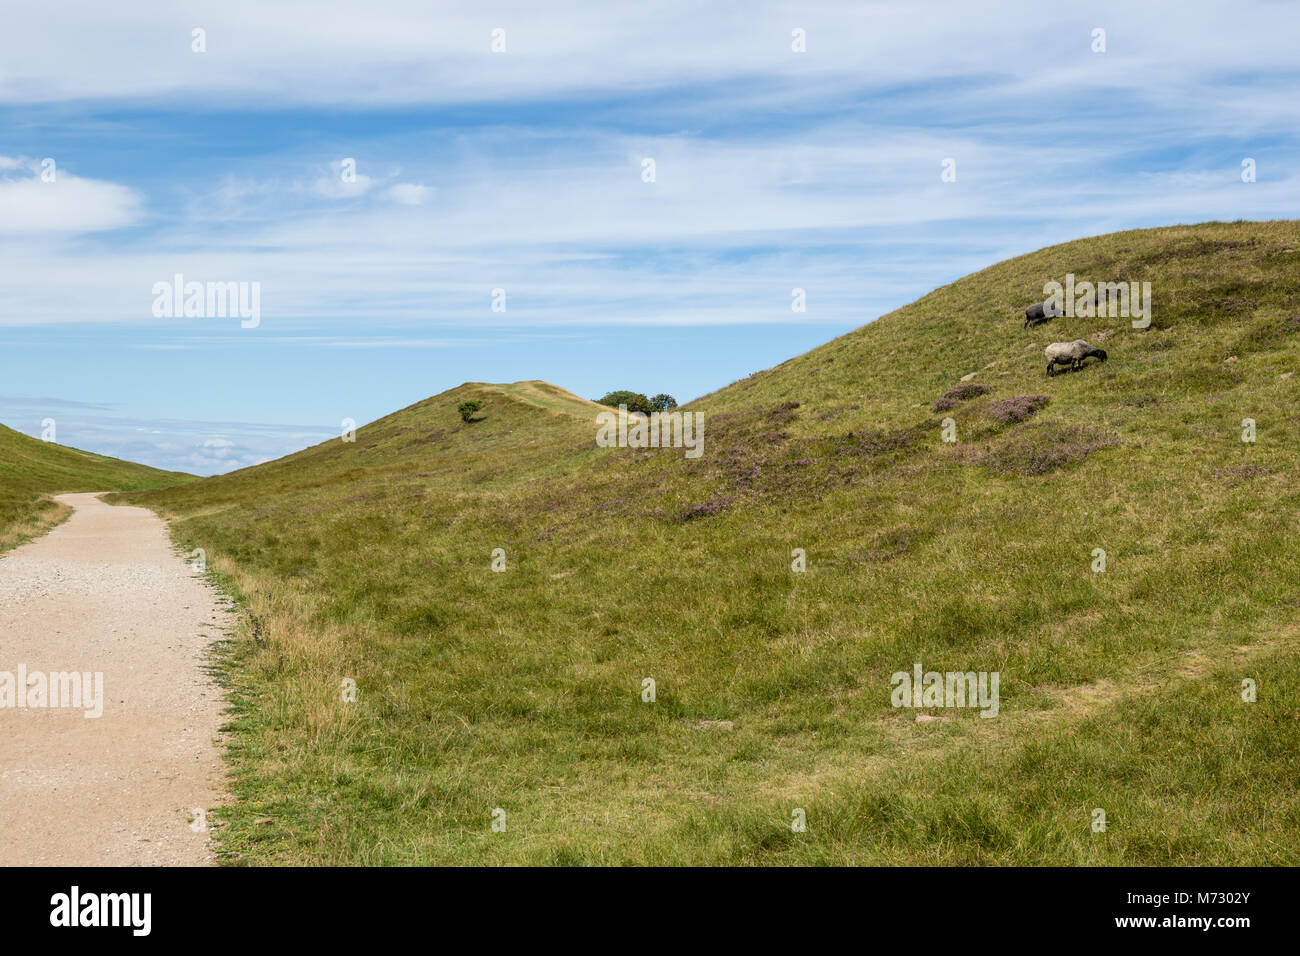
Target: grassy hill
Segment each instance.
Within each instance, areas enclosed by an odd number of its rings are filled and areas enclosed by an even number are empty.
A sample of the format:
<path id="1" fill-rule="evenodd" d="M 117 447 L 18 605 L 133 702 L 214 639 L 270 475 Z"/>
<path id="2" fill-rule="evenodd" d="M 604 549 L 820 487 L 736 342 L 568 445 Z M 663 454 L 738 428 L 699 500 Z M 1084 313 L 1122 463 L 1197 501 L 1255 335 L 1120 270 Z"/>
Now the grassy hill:
<path id="1" fill-rule="evenodd" d="M 686 406 L 705 415 L 705 454 L 595 447 L 594 407 L 546 383 L 465 384 L 361 429 L 358 435 L 231 475 L 125 497 L 170 514 L 178 541 L 208 550 L 210 565 L 249 612 L 225 659 L 234 698 L 233 794 L 220 839 L 227 861 L 246 863 L 786 863 L 1259 864 L 1292 862 L 1300 839 L 1300 668 L 1297 657 L 1300 418 L 1300 223 L 1205 224 L 1121 233 L 1045 248 L 966 277 L 837 340 Z M 1069 271 L 1081 279 L 1152 282 L 1153 325 L 1137 331 L 1126 318 L 1063 318 L 1026 331 L 1022 310 Z M 1001 710 L 993 720 L 972 709 L 892 707 L 892 673 L 924 670 L 998 672 Z M 1108 350 L 1107 363 L 1045 378 L 1043 346 L 1082 337 Z M 486 402 L 476 421 L 463 424 L 455 407 L 467 398 Z M 933 409 L 964 378 L 978 388 Z M 1255 421 L 1256 442 L 1242 442 L 1243 418 Z M 356 680 L 357 701 L 343 701 L 343 680 Z M 793 550 L 806 552 L 806 572 L 792 571 Z M 505 832 L 492 831 L 494 808 L 505 810 Z M 490 569 L 499 547 L 507 570 Z"/>
<path id="2" fill-rule="evenodd" d="M 35 439 L 0 425 L 0 553 L 46 531 L 66 518 L 71 509 L 53 500 L 53 495 L 71 492 L 148 489 L 193 480 L 193 476 L 160 470 Z"/>

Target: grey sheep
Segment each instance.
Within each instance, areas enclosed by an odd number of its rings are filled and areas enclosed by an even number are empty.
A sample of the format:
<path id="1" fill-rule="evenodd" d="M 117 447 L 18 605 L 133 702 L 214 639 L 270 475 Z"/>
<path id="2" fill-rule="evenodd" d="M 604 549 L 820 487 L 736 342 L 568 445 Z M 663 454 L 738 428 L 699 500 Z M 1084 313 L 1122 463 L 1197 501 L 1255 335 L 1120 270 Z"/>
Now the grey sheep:
<path id="1" fill-rule="evenodd" d="M 1047 361 L 1047 375 L 1051 377 L 1054 373 L 1054 365 L 1069 365 L 1071 370 L 1078 370 L 1085 359 L 1089 357 L 1096 357 L 1102 362 L 1107 361 L 1107 353 L 1103 350 L 1092 346 L 1084 340 L 1078 340 L 1071 342 L 1060 342 L 1051 344 L 1043 351 Z"/>
<path id="2" fill-rule="evenodd" d="M 1034 326 L 1050 320 L 1056 316 L 1057 312 L 1053 300 L 1036 303 L 1026 309 L 1024 327 Z"/>

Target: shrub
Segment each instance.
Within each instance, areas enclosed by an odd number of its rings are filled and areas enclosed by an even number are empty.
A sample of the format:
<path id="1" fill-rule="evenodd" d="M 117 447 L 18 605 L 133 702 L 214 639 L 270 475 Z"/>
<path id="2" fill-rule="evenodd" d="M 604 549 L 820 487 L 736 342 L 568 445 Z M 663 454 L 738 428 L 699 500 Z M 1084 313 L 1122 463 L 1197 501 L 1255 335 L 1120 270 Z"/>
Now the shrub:
<path id="1" fill-rule="evenodd" d="M 1021 422 L 1029 418 L 1051 401 L 1049 396 L 1039 394 L 1037 395 L 1021 395 L 995 402 L 990 406 L 989 413 L 993 419 L 1003 424 L 1012 424 Z"/>
<path id="2" fill-rule="evenodd" d="M 773 407 L 766 413 L 768 418 L 773 422 L 777 424 L 785 424 L 791 422 L 797 417 L 794 410 L 800 407 L 801 403 L 794 401 L 788 401 Z"/>
<path id="3" fill-rule="evenodd" d="M 844 455 L 850 454 L 873 457 L 894 452 L 907 447 L 921 432 L 907 429 L 888 433 L 876 428 L 850 433 L 843 440 L 847 443 L 836 448 L 837 454 Z"/>
<path id="4" fill-rule="evenodd" d="M 460 403 L 457 407 L 463 421 L 468 423 L 472 420 L 472 416 L 483 407 L 484 403 L 476 400 L 471 400 Z"/>
<path id="5" fill-rule="evenodd" d="M 683 522 L 715 516 L 726 510 L 731 503 L 732 499 L 724 497 L 715 497 L 704 503 L 689 506 L 680 513 L 679 520 Z"/>
<path id="6" fill-rule="evenodd" d="M 652 405 L 652 401 L 646 395 L 626 390 L 616 390 L 608 393 L 603 397 L 597 400 L 597 403 L 615 408 L 621 405 L 625 405 L 629 412 L 641 412 L 647 415 L 656 410 Z"/>
<path id="7" fill-rule="evenodd" d="M 991 386 L 972 382 L 961 384 L 945 393 L 945 397 L 963 401 L 991 392 L 993 390 Z"/>
<path id="8" fill-rule="evenodd" d="M 640 412 L 648 415 L 654 412 L 662 412 L 675 408 L 679 405 L 673 396 L 663 393 L 656 394 L 653 398 L 648 398 L 645 394 L 626 390 L 616 390 L 595 401 L 600 404 L 615 408 L 621 405 L 625 405 L 629 412 Z"/>
<path id="9" fill-rule="evenodd" d="M 964 383 L 950 390 L 933 404 L 932 410 L 936 412 L 952 409 L 960 401 L 964 401 L 992 392 L 991 386 L 971 382 L 973 383 Z"/>
<path id="10" fill-rule="evenodd" d="M 1097 450 L 1116 446 L 1120 443 L 1117 437 L 1086 426 L 1068 426 L 1051 423 L 1036 423 L 1019 426 L 1009 433 L 1008 440 L 984 455 L 984 463 L 991 472 L 1003 475 L 1035 476 L 1049 473 L 1069 464 L 1082 460 Z"/>

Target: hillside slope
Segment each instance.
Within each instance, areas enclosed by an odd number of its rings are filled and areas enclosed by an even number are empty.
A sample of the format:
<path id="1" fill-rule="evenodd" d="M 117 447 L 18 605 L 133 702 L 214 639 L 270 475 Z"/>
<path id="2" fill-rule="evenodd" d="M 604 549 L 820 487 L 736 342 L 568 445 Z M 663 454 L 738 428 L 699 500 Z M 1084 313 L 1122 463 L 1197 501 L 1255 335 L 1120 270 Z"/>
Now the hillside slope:
<path id="1" fill-rule="evenodd" d="M 0 553 L 46 530 L 65 518 L 69 510 L 52 499 L 53 495 L 70 492 L 133 490 L 162 487 L 193 479 L 190 475 L 164 471 L 36 439 L 0 425 Z"/>
<path id="2" fill-rule="evenodd" d="M 571 401 L 547 409 L 530 388 L 466 384 L 359 430 L 356 443 L 334 442 L 236 474 L 128 497 L 168 513 L 184 545 L 199 548 L 250 612 L 226 664 L 238 707 L 232 756 L 237 798 L 221 836 L 229 860 L 355 863 L 1285 863 L 1300 844 L 1300 668 L 1295 657 L 1300 570 L 1293 553 L 1300 498 L 1291 481 L 1299 457 L 1300 223 L 1204 224 L 1115 234 L 1044 249 L 973 274 L 822 347 L 688 405 L 706 420 L 705 454 L 595 447 L 595 421 Z M 1022 309 L 1070 271 L 1083 280 L 1152 282 L 1154 321 L 1141 331 L 1126 318 L 1065 318 L 1024 330 Z M 970 708 L 893 707 L 893 674 L 924 670 L 998 673 L 1001 705 L 993 720 Z M 1082 337 L 1108 350 L 1109 361 L 1047 379 L 1042 347 Z M 480 420 L 463 424 L 454 409 L 468 397 L 487 401 Z M 932 408 L 965 377 L 974 388 Z M 343 679 L 356 680 L 357 701 L 342 700 Z M 505 811 L 506 831 L 492 831 L 494 809 Z"/>

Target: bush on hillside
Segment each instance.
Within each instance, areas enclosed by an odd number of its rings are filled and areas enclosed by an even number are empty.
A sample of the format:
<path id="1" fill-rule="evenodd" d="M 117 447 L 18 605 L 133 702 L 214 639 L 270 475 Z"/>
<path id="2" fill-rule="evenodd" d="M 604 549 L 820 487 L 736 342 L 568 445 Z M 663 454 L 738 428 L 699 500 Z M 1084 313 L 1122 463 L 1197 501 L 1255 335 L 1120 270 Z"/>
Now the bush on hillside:
<path id="1" fill-rule="evenodd" d="M 992 391 L 990 386 L 974 383 L 964 383 L 950 390 L 933 404 L 932 410 L 938 412 L 954 408 L 958 402 L 974 398 Z"/>
<path id="2" fill-rule="evenodd" d="M 603 397 L 597 400 L 597 403 L 615 408 L 621 405 L 625 405 L 629 412 L 640 412 L 648 415 L 654 412 L 660 412 L 676 408 L 678 403 L 671 395 L 660 393 L 651 398 L 642 393 L 638 393 L 627 390 L 618 390 L 610 392 Z"/>
<path id="3" fill-rule="evenodd" d="M 471 422 L 473 415 L 483 407 L 484 403 L 476 400 L 469 400 L 459 404 L 458 409 L 463 421 L 467 423 Z"/>
<path id="4" fill-rule="evenodd" d="M 1003 424 L 1011 424 L 1021 422 L 1029 418 L 1050 402 L 1050 396 L 1038 394 L 1039 395 L 1021 395 L 995 402 L 990 406 L 989 413 L 993 419 Z"/>
<path id="5" fill-rule="evenodd" d="M 652 410 L 650 406 L 650 399 L 642 393 L 638 393 L 627 390 L 616 390 L 608 393 L 603 397 L 595 401 L 600 404 L 615 408 L 621 405 L 625 405 L 629 411 L 643 412 L 649 414 Z"/>

